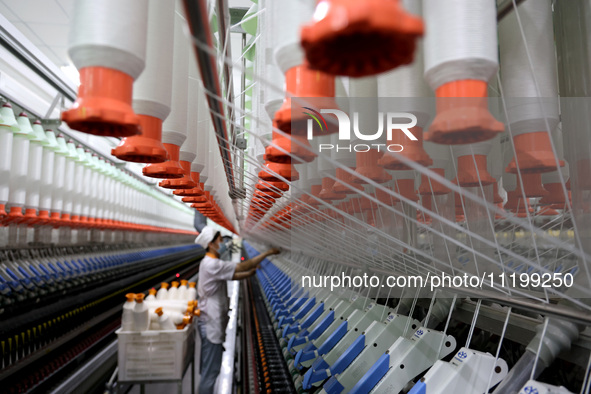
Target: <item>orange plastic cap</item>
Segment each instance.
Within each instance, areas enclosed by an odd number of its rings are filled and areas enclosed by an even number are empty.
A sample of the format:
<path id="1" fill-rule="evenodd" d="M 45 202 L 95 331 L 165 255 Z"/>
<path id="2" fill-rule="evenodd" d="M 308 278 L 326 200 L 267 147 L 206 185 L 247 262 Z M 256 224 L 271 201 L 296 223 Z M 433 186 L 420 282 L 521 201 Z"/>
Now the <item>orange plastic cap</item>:
<path id="1" fill-rule="evenodd" d="M 123 161 L 145 163 L 159 163 L 168 160 L 168 154 L 164 146 L 161 141 L 162 127 L 162 120 L 156 117 L 145 115 L 138 115 L 140 122 L 140 127 L 141 135 L 129 137 L 122 140 L 116 148 L 112 149 L 111 154 Z"/>
<path id="2" fill-rule="evenodd" d="M 23 212 L 22 211 L 22 207 L 16 207 L 14 206 L 10 208 L 8 215 L 4 220 L 3 222 L 4 224 L 15 223 L 20 223 L 24 218 Z"/>
<path id="3" fill-rule="evenodd" d="M 518 170 L 522 173 L 541 173 L 555 171 L 557 170 L 556 162 L 556 158 L 552 150 L 552 143 L 547 132 L 536 132 L 532 133 L 526 133 L 518 135 L 513 138 L 517 161 L 513 158 L 507 167 L 505 172 L 517 174 Z M 559 160 L 560 167 L 564 167 L 564 161 Z"/>
<path id="4" fill-rule="evenodd" d="M 166 289 L 170 288 L 169 287 L 169 284 L 166 282 L 162 282 L 161 284 L 161 288 Z"/>
<path id="5" fill-rule="evenodd" d="M 285 74 L 286 84 L 286 96 L 281 107 L 276 112 L 273 121 L 275 127 L 289 134 L 304 135 L 307 133 L 307 125 L 309 118 L 311 121 L 310 111 L 306 106 L 313 106 L 315 111 L 320 111 L 320 109 L 337 109 L 338 106 L 334 98 L 335 92 L 335 77 L 320 71 L 311 69 L 308 64 L 304 64 L 290 68 Z M 337 126 L 327 122 L 322 122 L 321 131 L 324 134 L 335 133 L 339 131 Z M 291 99 L 293 98 L 307 98 L 306 102 Z"/>
<path id="6" fill-rule="evenodd" d="M 162 163 L 156 163 L 150 164 L 143 168 L 142 172 L 144 176 L 161 179 L 176 179 L 181 178 L 185 175 L 184 171 L 179 162 L 179 157 L 180 147 L 173 144 L 163 144 L 169 155 L 169 160 Z"/>
<path id="7" fill-rule="evenodd" d="M 333 187 L 333 192 L 341 194 L 352 194 L 359 190 L 363 190 L 363 187 L 359 184 L 353 182 L 354 175 L 352 175 L 344 169 L 338 168 L 336 170 L 336 176 L 337 180 Z"/>
<path id="8" fill-rule="evenodd" d="M 159 316 L 162 316 L 163 315 L 163 311 L 162 307 L 158 307 L 160 308 L 155 309 L 155 313 Z"/>
<path id="9" fill-rule="evenodd" d="M 377 200 L 387 205 L 391 206 L 400 201 L 400 200 L 393 195 L 386 191 L 381 190 L 380 188 L 375 188 L 375 193 Z"/>
<path id="10" fill-rule="evenodd" d="M 390 170 L 412 170 L 412 168 L 402 162 L 399 158 L 401 156 L 423 166 L 427 167 L 433 164 L 433 161 L 424 149 L 423 146 L 423 129 L 419 127 L 415 127 L 409 130 L 417 139 L 416 142 L 412 140 L 399 130 L 395 130 L 392 135 L 392 139 L 388 141 L 388 145 L 396 144 L 401 145 L 403 148 L 402 152 L 396 153 L 384 152 L 383 156 L 378 162 L 379 165 Z"/>
<path id="11" fill-rule="evenodd" d="M 396 185 L 396 191 L 402 196 L 412 201 L 418 201 L 419 198 L 415 191 L 414 184 L 414 179 L 399 179 L 395 181 Z"/>
<path id="12" fill-rule="evenodd" d="M 333 201 L 345 199 L 345 195 L 341 193 L 334 193 L 333 188 L 335 183 L 335 179 L 328 177 L 324 177 L 322 180 L 322 188 L 318 196 L 323 200 L 328 201 Z"/>
<path id="13" fill-rule="evenodd" d="M 357 173 L 368 178 L 373 181 L 379 183 L 383 183 L 393 179 L 378 163 L 383 154 L 383 153 L 373 149 L 366 152 L 356 152 L 356 160 L 357 166 L 355 170 Z M 365 180 L 359 177 L 353 177 L 352 181 L 355 183 L 362 184 L 367 183 Z"/>
<path id="14" fill-rule="evenodd" d="M 487 168 L 487 155 L 467 155 L 458 157 L 458 173 L 456 178 L 453 182 L 463 187 L 476 187 L 481 184 L 485 186 L 496 183 L 496 179 L 489 174 Z"/>
<path id="15" fill-rule="evenodd" d="M 180 178 L 176 179 L 167 179 L 160 182 L 159 185 L 160 187 L 168 189 L 181 189 L 186 190 L 195 188 L 197 185 L 193 180 L 190 175 L 191 173 L 190 168 L 192 163 L 185 161 L 179 161 L 184 173 L 184 176 Z"/>
<path id="16" fill-rule="evenodd" d="M 523 189 L 524 193 L 527 198 L 534 198 L 546 196 L 548 192 L 542 185 L 541 177 L 541 173 L 524 173 L 521 177 L 523 184 Z M 521 192 L 521 185 L 518 178 L 517 181 L 517 190 Z"/>
<path id="17" fill-rule="evenodd" d="M 547 183 L 542 186 L 549 193 L 543 197 L 539 202 L 542 205 L 556 205 L 565 206 L 566 200 L 564 193 L 563 188 L 561 183 Z"/>
<path id="18" fill-rule="evenodd" d="M 133 293 L 129 293 L 127 294 L 126 295 L 126 301 L 129 302 L 134 302 L 135 300 L 135 296 L 137 295 Z"/>
<path id="19" fill-rule="evenodd" d="M 140 133 L 140 120 L 131 107 L 132 99 L 133 78 L 118 70 L 102 67 L 85 67 L 80 70 L 80 85 L 77 98 L 72 108 L 62 114 L 62 120 L 66 122 L 71 129 L 95 135 L 118 137 L 128 137 Z"/>
<path id="20" fill-rule="evenodd" d="M 335 75 L 344 75 L 355 77 L 375 75 L 412 62 L 417 38 L 423 34 L 424 28 L 421 20 L 405 11 L 398 0 L 363 0 L 323 0 L 318 3 L 314 16 L 313 22 L 303 27 L 301 31 L 301 42 L 308 61 L 313 67 Z"/>
<path id="21" fill-rule="evenodd" d="M 449 193 L 451 190 L 439 182 L 435 180 L 424 174 L 421 174 L 421 183 L 417 192 L 421 195 L 443 195 Z M 430 170 L 436 173 L 442 177 L 445 177 L 445 170 L 442 168 L 433 168 Z"/>
<path id="22" fill-rule="evenodd" d="M 138 303 L 142 303 L 145 297 L 146 296 L 142 293 L 138 294 L 136 294 L 135 297 L 135 301 Z"/>
<path id="23" fill-rule="evenodd" d="M 272 145 L 267 146 L 265 150 L 265 158 L 267 161 L 279 163 L 289 163 L 293 162 L 296 164 L 313 161 L 317 155 L 313 151 L 308 139 L 302 136 L 290 135 L 292 136 L 285 136 L 278 134 L 280 133 L 273 132 Z"/>
<path id="24" fill-rule="evenodd" d="M 269 162 L 264 166 L 273 172 L 269 172 L 264 169 L 259 172 L 257 176 L 264 181 L 279 182 L 283 181 L 272 173 L 276 173 L 280 176 L 284 178 L 288 181 L 295 181 L 299 179 L 299 174 L 294 166 L 290 164 L 284 163 L 277 163 Z"/>
<path id="25" fill-rule="evenodd" d="M 172 281 L 174 282 L 171 282 L 171 287 L 176 288 L 178 288 L 179 284 L 180 283 L 176 281 Z"/>
<path id="26" fill-rule="evenodd" d="M 444 84 L 436 90 L 437 102 L 437 114 L 430 127 L 426 139 L 432 142 L 449 145 L 466 144 L 485 141 L 493 138 L 499 133 L 504 132 L 504 125 L 493 117 L 488 109 L 487 94 L 487 82 L 479 80 L 461 80 Z"/>
<path id="27" fill-rule="evenodd" d="M 149 290 L 149 294 L 152 295 L 156 295 L 157 292 L 156 289 L 152 288 L 150 289 Z"/>
<path id="28" fill-rule="evenodd" d="M 283 182 L 276 182 L 259 180 L 255 187 L 258 190 L 260 190 L 264 192 L 274 192 L 279 191 L 284 192 L 289 190 L 289 186 L 287 183 Z"/>

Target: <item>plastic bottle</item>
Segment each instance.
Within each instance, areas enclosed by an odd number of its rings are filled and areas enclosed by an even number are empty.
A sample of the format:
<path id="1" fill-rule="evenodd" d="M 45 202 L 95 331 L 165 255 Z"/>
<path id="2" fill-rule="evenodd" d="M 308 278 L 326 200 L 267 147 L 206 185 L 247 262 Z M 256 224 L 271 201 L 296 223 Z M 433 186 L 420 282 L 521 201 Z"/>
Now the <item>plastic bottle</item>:
<path id="1" fill-rule="evenodd" d="M 176 326 L 175 325 L 171 319 L 168 314 L 164 313 L 163 309 L 160 307 L 155 310 L 155 312 L 158 316 L 158 322 L 161 330 L 175 330 Z"/>
<path id="2" fill-rule="evenodd" d="M 163 282 L 162 281 L 161 286 L 157 293 L 156 298 L 158 300 L 163 300 L 168 299 L 168 290 L 169 284 L 165 282 Z"/>
<path id="3" fill-rule="evenodd" d="M 156 296 L 157 292 L 156 289 L 152 288 L 149 290 L 149 294 L 145 299 L 145 301 L 154 301 L 156 300 Z"/>
<path id="4" fill-rule="evenodd" d="M 121 323 L 121 331 L 132 331 L 134 327 L 134 319 L 133 314 L 134 316 L 135 298 L 135 294 L 129 292 L 126 296 L 126 301 L 123 306 L 123 309 Z"/>
<path id="5" fill-rule="evenodd" d="M 149 308 L 149 313 L 150 321 L 149 330 L 153 331 L 157 331 L 160 330 L 159 317 L 152 308 Z"/>
<path id="6" fill-rule="evenodd" d="M 195 300 L 197 295 L 196 284 L 196 282 L 189 282 L 188 285 L 186 300 Z"/>
<path id="7" fill-rule="evenodd" d="M 186 326 L 190 324 L 190 319 L 192 319 L 188 316 L 184 316 L 181 324 L 176 325 L 176 329 L 181 330 L 185 328 Z"/>
<path id="8" fill-rule="evenodd" d="M 181 284 L 179 287 L 179 289 L 177 295 L 177 299 L 181 300 L 185 300 L 187 296 L 188 287 L 187 286 L 188 281 L 186 280 L 181 280 Z"/>
<path id="9" fill-rule="evenodd" d="M 148 330 L 150 321 L 149 317 L 149 313 L 148 306 L 143 302 L 145 295 L 143 294 L 136 294 L 135 299 L 136 303 L 133 312 L 134 327 L 134 331 L 144 331 Z"/>
<path id="10" fill-rule="evenodd" d="M 163 307 L 163 309 L 167 312 L 171 311 L 175 311 L 180 313 L 185 311 L 189 305 L 190 307 L 189 301 L 177 300 L 158 300 L 154 301 L 144 301 L 152 311 L 159 307 Z"/>
<path id="11" fill-rule="evenodd" d="M 175 281 L 173 281 L 172 283 L 171 281 L 171 286 L 168 290 L 168 295 L 167 299 L 169 300 L 173 300 L 177 299 L 178 295 L 178 290 L 179 282 Z"/>
<path id="12" fill-rule="evenodd" d="M 182 324 L 183 322 L 184 316 L 185 318 L 184 312 L 169 311 L 168 313 L 171 320 L 175 326 Z"/>

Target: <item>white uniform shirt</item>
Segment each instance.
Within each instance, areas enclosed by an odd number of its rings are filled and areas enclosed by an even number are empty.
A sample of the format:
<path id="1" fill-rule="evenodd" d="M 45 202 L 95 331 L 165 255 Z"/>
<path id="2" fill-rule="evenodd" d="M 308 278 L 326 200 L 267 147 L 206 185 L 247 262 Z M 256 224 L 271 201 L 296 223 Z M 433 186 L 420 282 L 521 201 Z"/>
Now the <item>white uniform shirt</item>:
<path id="1" fill-rule="evenodd" d="M 221 260 L 208 254 L 200 262 L 198 285 L 198 293 L 199 297 L 198 304 L 201 311 L 200 320 L 205 323 L 207 339 L 212 343 L 216 344 L 220 344 L 224 342 L 225 332 L 228 319 L 229 306 L 226 282 L 232 279 L 236 267 L 236 263 Z"/>

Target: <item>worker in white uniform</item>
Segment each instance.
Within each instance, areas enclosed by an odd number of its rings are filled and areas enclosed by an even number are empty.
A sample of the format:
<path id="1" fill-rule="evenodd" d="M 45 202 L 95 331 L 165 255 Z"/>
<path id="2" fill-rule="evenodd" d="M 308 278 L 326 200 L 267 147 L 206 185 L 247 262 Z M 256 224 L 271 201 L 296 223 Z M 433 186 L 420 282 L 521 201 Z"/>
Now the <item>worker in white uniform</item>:
<path id="1" fill-rule="evenodd" d="M 267 257 L 279 253 L 279 249 L 271 249 L 251 259 L 238 263 L 221 260 L 219 251 L 222 238 L 220 232 L 215 230 L 211 227 L 205 226 L 194 242 L 206 249 L 206 255 L 202 260 L 199 268 L 198 287 L 199 305 L 201 312 L 198 324 L 201 340 L 200 372 L 201 376 L 199 387 L 199 394 L 209 394 L 214 392 L 215 383 L 220 371 L 223 351 L 223 345 L 228 319 L 229 306 L 226 282 L 230 280 L 238 280 L 247 278 L 254 275 L 260 262 Z"/>

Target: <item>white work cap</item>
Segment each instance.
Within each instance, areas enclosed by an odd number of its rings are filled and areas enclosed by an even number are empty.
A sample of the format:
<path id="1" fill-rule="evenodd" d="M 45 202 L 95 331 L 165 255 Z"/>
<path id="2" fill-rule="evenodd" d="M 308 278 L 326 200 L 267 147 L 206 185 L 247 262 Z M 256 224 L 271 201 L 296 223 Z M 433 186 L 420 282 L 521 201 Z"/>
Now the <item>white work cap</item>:
<path id="1" fill-rule="evenodd" d="M 207 249 L 208 245 L 213 241 L 217 231 L 213 229 L 213 228 L 209 226 L 204 226 L 200 233 L 195 240 L 195 243 L 200 245 L 201 246 L 205 249 Z"/>

